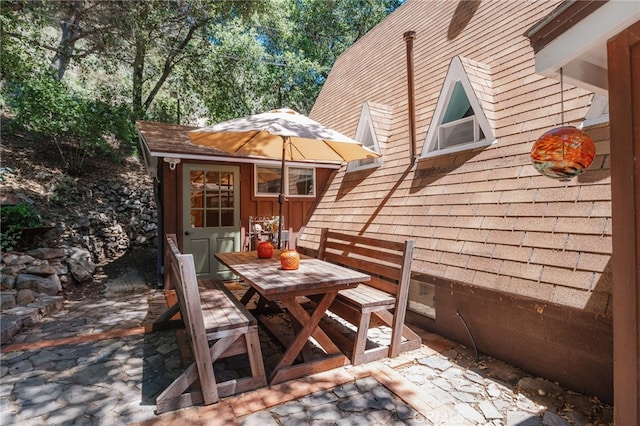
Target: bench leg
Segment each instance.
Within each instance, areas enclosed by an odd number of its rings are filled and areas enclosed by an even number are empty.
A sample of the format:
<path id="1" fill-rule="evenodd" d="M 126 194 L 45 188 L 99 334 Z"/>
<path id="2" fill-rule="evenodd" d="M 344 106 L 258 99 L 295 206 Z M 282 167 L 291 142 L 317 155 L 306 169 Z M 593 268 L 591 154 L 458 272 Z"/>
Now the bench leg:
<path id="1" fill-rule="evenodd" d="M 211 360 L 211 364 L 198 366 L 198 358 L 176 379 L 157 397 L 156 402 L 158 414 L 171 410 L 188 407 L 201 403 L 207 405 L 215 403 L 219 401 L 218 385 L 213 372 L 213 364 L 227 348 L 231 346 L 240 335 L 241 333 L 236 332 L 231 335 L 217 340 L 209 349 L 209 355 Z M 188 391 L 191 386 L 200 379 L 200 390 Z M 200 378 L 203 372 L 207 378 L 204 383 Z M 199 371 L 200 367 L 204 371 Z"/>
<path id="2" fill-rule="evenodd" d="M 421 338 L 407 326 L 403 324 L 394 323 L 394 317 L 389 311 L 379 311 L 374 314 L 389 326 L 392 327 L 392 337 L 388 357 L 397 357 L 404 349 L 407 342 L 403 343 L 402 338 L 406 338 L 412 348 L 418 348 L 421 344 Z"/>
<path id="3" fill-rule="evenodd" d="M 266 312 L 268 307 L 270 309 L 274 312 L 280 313 L 281 311 L 278 306 L 274 303 L 275 304 L 270 304 L 266 299 L 259 295 L 256 305 L 255 312 Z M 256 291 L 254 288 L 250 287 L 242 297 L 239 301 L 245 308 L 252 298 L 256 293 Z"/>
<path id="4" fill-rule="evenodd" d="M 245 338 L 247 349 L 247 353 L 249 360 L 251 371 L 253 377 L 263 377 L 264 381 L 263 385 L 266 385 L 266 376 L 262 356 L 257 328 L 253 331 L 245 334 Z"/>
<path id="5" fill-rule="evenodd" d="M 359 323 L 357 327 L 356 336 L 353 349 L 352 358 L 352 365 L 358 365 L 362 362 L 362 358 L 364 354 L 366 348 L 367 336 L 369 328 L 371 316 L 371 312 L 365 312 L 360 314 Z"/>
<path id="6" fill-rule="evenodd" d="M 171 319 L 180 311 L 179 303 L 177 302 L 172 305 L 160 316 L 155 320 L 152 326 L 152 331 L 163 331 L 180 328 L 184 327 L 184 322 L 180 319 L 175 320 Z"/>

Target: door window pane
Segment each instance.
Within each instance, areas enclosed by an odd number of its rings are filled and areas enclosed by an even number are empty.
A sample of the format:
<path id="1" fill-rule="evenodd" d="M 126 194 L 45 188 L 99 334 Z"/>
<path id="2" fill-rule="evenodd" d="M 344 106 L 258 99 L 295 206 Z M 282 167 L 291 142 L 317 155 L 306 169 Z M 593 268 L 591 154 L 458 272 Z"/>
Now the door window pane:
<path id="1" fill-rule="evenodd" d="M 202 208 L 204 205 L 204 195 L 205 195 L 204 191 L 191 191 L 190 203 L 190 207 L 193 208 Z"/>
<path id="2" fill-rule="evenodd" d="M 234 222 L 234 214 L 233 210 L 222 210 L 221 213 L 221 226 L 233 226 Z"/>
<path id="3" fill-rule="evenodd" d="M 190 223 L 192 228 L 197 227 L 209 227 L 234 226 L 234 208 L 233 173 L 227 172 L 207 171 L 191 171 L 189 176 L 190 180 Z"/>
<path id="4" fill-rule="evenodd" d="M 210 210 L 210 209 L 206 211 L 206 226 L 209 227 L 218 227 L 219 225 L 219 210 Z"/>
<path id="5" fill-rule="evenodd" d="M 193 210 L 193 208 L 190 212 L 190 226 L 193 228 L 200 227 L 204 227 L 203 212 L 202 210 Z"/>

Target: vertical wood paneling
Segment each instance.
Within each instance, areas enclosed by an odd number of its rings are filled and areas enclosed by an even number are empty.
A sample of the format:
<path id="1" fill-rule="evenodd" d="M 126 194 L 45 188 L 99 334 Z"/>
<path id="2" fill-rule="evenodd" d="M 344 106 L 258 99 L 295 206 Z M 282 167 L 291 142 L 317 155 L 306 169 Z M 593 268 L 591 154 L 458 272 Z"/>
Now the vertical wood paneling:
<path id="1" fill-rule="evenodd" d="M 613 238 L 613 301 L 614 323 L 614 424 L 640 424 L 640 235 L 640 166 L 638 156 L 640 152 L 640 79 L 640 23 L 636 23 L 609 41 L 608 46 L 609 97 L 611 132 L 611 167 Z"/>

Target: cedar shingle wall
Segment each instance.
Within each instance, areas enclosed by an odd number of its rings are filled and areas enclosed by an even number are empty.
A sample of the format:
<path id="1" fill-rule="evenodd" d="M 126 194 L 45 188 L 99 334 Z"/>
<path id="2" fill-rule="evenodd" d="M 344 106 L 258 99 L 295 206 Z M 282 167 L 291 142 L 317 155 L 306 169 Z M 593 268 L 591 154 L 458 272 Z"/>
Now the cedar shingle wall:
<path id="1" fill-rule="evenodd" d="M 316 120 L 354 137 L 363 102 L 378 103 L 388 107 L 390 128 L 383 147 L 384 165 L 380 168 L 346 174 L 343 167 L 320 202 L 298 245 L 314 250 L 322 226 L 394 239 L 417 238 L 413 272 L 610 315 L 610 291 L 611 223 L 608 125 L 587 130 L 596 143 L 597 156 L 589 171 L 568 183 L 543 177 L 531 166 L 529 154 L 533 142 L 549 129 L 560 124 L 560 82 L 535 74 L 533 50 L 523 33 L 557 6 L 558 2 L 483 1 L 464 30 L 452 41 L 446 37 L 458 2 L 410 0 L 339 57 L 310 115 Z M 476 86 L 490 77 L 482 103 L 493 102 L 493 111 L 485 111 L 499 143 L 479 150 L 420 160 L 414 169 L 410 167 L 407 107 L 406 56 L 403 32 L 416 31 L 414 44 L 417 150 L 420 154 L 451 59 L 460 55 Z M 566 123 L 579 126 L 587 111 L 593 94 L 565 84 L 564 105 Z"/>

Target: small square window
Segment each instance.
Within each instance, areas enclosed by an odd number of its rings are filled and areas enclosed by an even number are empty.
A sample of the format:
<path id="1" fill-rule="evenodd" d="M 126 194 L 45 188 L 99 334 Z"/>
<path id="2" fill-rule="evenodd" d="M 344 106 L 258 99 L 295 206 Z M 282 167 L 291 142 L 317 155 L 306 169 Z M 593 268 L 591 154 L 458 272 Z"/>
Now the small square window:
<path id="1" fill-rule="evenodd" d="M 314 169 L 309 168 L 291 167 L 288 170 L 288 195 L 307 196 L 311 196 L 315 195 L 314 180 Z"/>
<path id="2" fill-rule="evenodd" d="M 409 310 L 435 320 L 436 317 L 435 300 L 435 285 L 414 279 L 412 279 L 410 283 L 408 301 L 408 308 Z"/>
<path id="3" fill-rule="evenodd" d="M 257 195 L 278 195 L 281 191 L 280 187 L 281 183 L 281 169 L 277 168 L 261 166 L 256 166 L 255 171 L 257 186 Z"/>

